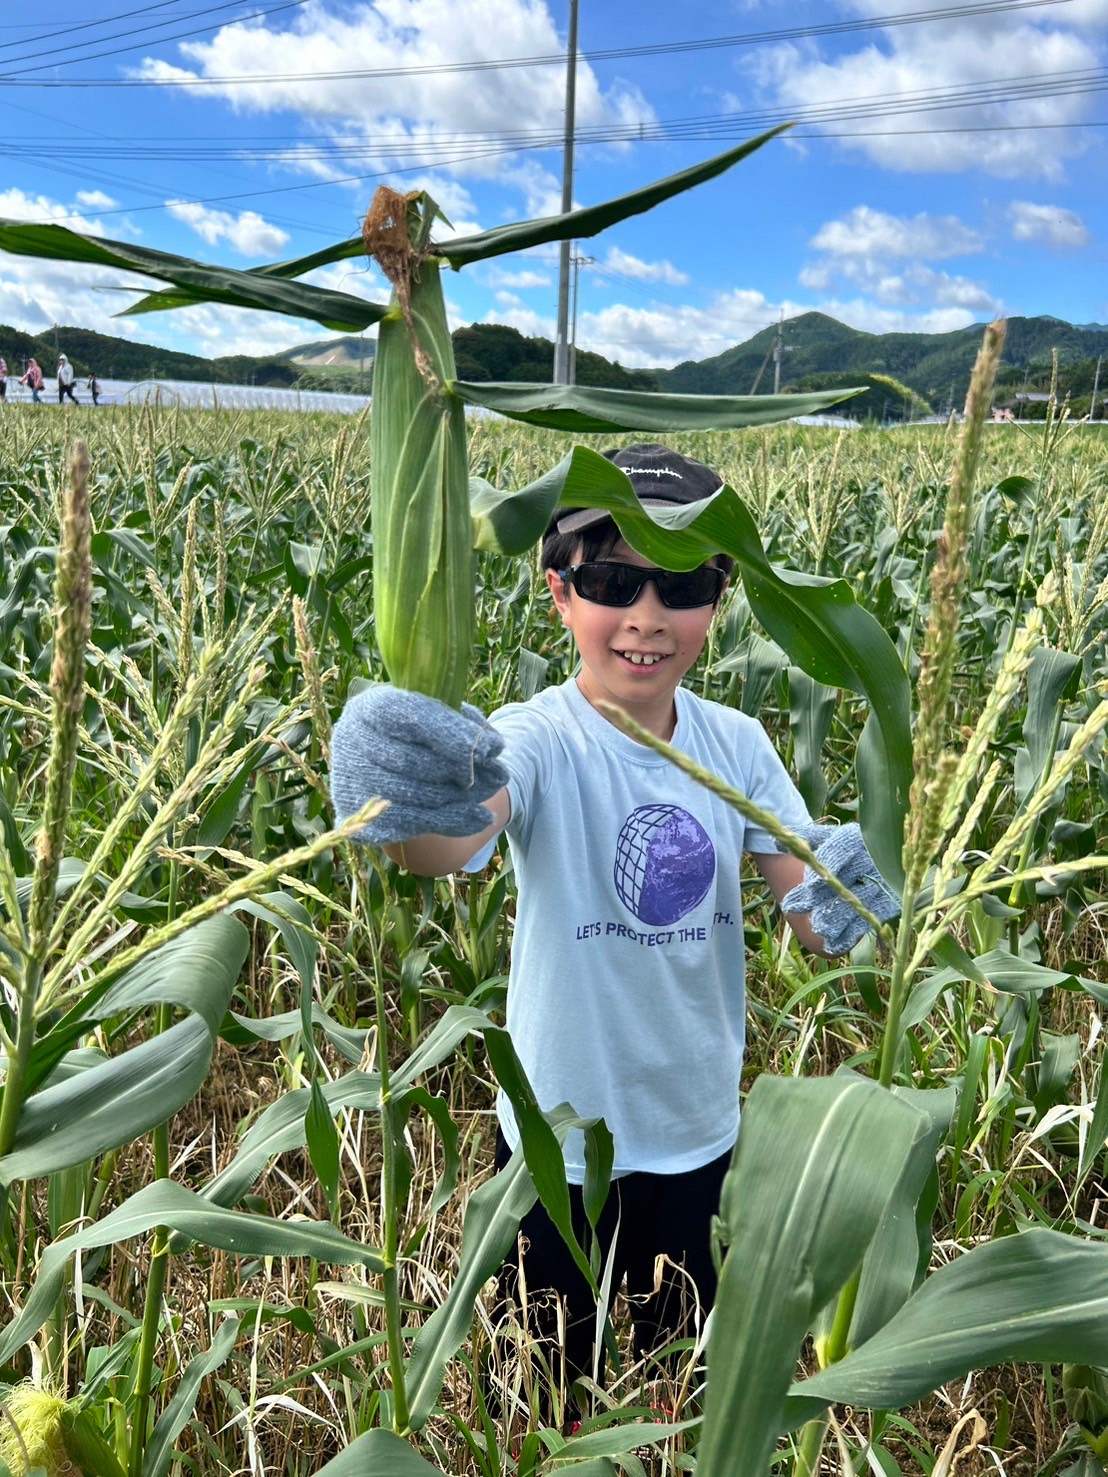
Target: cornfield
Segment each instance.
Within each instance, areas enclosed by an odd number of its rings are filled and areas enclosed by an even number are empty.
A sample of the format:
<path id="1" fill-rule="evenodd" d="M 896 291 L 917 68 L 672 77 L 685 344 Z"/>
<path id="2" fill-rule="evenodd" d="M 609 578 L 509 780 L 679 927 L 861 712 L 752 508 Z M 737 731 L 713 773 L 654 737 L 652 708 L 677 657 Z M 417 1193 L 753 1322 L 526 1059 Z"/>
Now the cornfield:
<path id="1" fill-rule="evenodd" d="M 644 1370 L 625 1364 L 574 1436 L 534 1429 L 541 1380 L 516 1327 L 492 1324 L 480 1291 L 499 1255 L 462 1234 L 480 1208 L 495 1231 L 511 1189 L 490 1178 L 493 1071 L 511 1073 L 497 1021 L 511 941 L 512 887 L 498 865 L 471 879 L 417 880 L 334 834 L 326 795 L 328 725 L 354 680 L 382 675 L 373 621 L 368 425 L 250 415 L 115 410 L 95 418 L 8 413 L 1 424 L 3 533 L 0 559 L 0 819 L 3 829 L 3 970 L 12 1022 L 15 918 L 43 964 L 24 1113 L 5 1147 L 4 1362 L 8 1382 L 28 1381 L 79 1408 L 100 1442 L 84 1470 L 142 1472 L 545 1471 L 575 1462 L 587 1471 L 752 1470 L 739 1447 L 729 1468 L 703 1428 L 704 1347 L 689 1347 L 662 1425 L 644 1403 Z M 1105 972 L 1099 875 L 1106 793 L 1101 732 L 1108 541 L 1108 441 L 1059 417 L 1031 434 L 987 431 L 970 512 L 944 746 L 982 759 L 954 840 L 971 883 L 1017 825 L 1017 844 L 998 857 L 1011 881 L 960 904 L 947 938 L 981 977 L 957 980 L 954 964 L 919 971 L 908 998 L 893 1097 L 932 1104 L 922 1150 L 914 1123 L 866 1124 L 863 1171 L 836 1167 L 854 1221 L 868 1214 L 858 1178 L 875 1170 L 891 1194 L 902 1162 L 916 1164 L 926 1261 L 913 1217 L 913 1263 L 899 1300 L 864 1279 L 847 1357 L 824 1363 L 837 1277 L 810 1324 L 816 1343 L 791 1347 L 782 1432 L 836 1400 L 825 1470 L 938 1471 L 962 1452 L 971 1471 L 1091 1471 L 1103 1406 L 1057 1367 L 1105 1364 L 1100 1226 L 1108 1115 L 1100 1090 Z M 953 431 L 842 434 L 787 428 L 673 438 L 721 470 L 748 507 L 773 562 L 846 580 L 915 672 L 930 613 L 930 580 L 955 452 Z M 809 1086 L 815 1096 L 878 1074 L 888 961 L 833 967 L 803 958 L 752 885 L 746 904 L 752 1019 L 744 1151 L 811 1198 L 810 1167 L 783 1161 L 771 1087 Z M 814 812 L 848 818 L 858 801 L 852 756 L 866 708 L 857 696 L 813 682 L 760 627 L 737 586 L 695 678 L 705 693 L 764 716 Z M 467 696 L 487 709 L 569 674 L 574 654 L 550 618 L 530 558 L 477 555 L 475 648 Z M 1079 1294 L 1083 1312 L 1068 1334 L 1056 1306 L 1034 1306 L 1027 1271 L 1001 1267 L 985 1305 L 1021 1327 L 999 1369 L 989 1370 L 975 1297 L 968 1254 L 1018 1252 L 1045 1236 L 1059 1304 Z M 554 434 L 483 420 L 469 426 L 469 466 L 493 486 L 529 484 L 563 454 Z M 896 1368 L 897 1316 L 964 1263 L 967 1281 L 943 1310 L 942 1354 L 913 1378 Z M 382 1223 L 380 1075 L 403 1108 L 392 1229 Z M 389 1349 L 380 1250 L 395 1246 L 400 1348 Z M 89 634 L 79 684 L 60 702 L 57 669 L 83 620 Z M 414 1448 L 394 1434 L 395 1357 L 401 1358 Z M 37 914 L 35 880 L 51 854 L 58 874 L 53 912 Z M 72 800 L 55 835 L 57 770 L 73 765 Z M 57 556 L 85 517 L 90 563 Z M 774 1279 L 796 1271 L 771 1265 L 760 1273 L 770 1329 Z M 805 1461 L 800 1434 L 779 1446 L 780 1462 Z M 508 1395 L 494 1416 L 483 1391 L 493 1377 Z M 828 1265 L 843 1230 L 811 1256 Z M 903 1335 L 919 1358 L 927 1327 Z M 86 438 L 87 468 L 68 440 Z"/>
<path id="2" fill-rule="evenodd" d="M 1108 1097 L 1102 1090 L 1105 642 L 1108 607 L 1108 442 L 1056 406 L 1035 431 L 984 424 L 1004 329 L 988 328 L 962 426 L 920 434 L 763 429 L 836 396 L 711 399 L 457 381 L 440 289 L 441 271 L 550 240 L 586 237 L 732 167 L 768 136 L 608 204 L 435 245 L 433 201 L 380 191 L 360 237 L 302 260 L 242 273 L 48 227 L 0 223 L 0 248 L 137 269 L 164 283 L 135 312 L 208 301 L 252 305 L 382 334 L 373 416 L 338 427 L 319 417 L 125 410 L 66 418 L 11 409 L 0 423 L 0 1047 L 0 1251 L 6 1306 L 0 1333 L 0 1472 L 381 1474 L 750 1473 L 1105 1473 L 1108 1444 L 1108 1253 L 1101 1228 Z M 332 721 L 356 683 L 381 678 L 487 711 L 571 674 L 575 655 L 550 615 L 532 548 L 557 505 L 606 508 L 636 551 L 674 570 L 726 552 L 738 574 L 693 680 L 710 696 L 763 718 L 815 815 L 858 820 L 881 872 L 904 899 L 900 919 L 836 965 L 804 959 L 752 876 L 743 895 L 752 1021 L 742 1126 L 716 1220 L 720 1294 L 694 1336 L 636 1362 L 622 1304 L 572 1230 L 560 1140 L 578 1125 L 593 1139 L 593 1203 L 608 1191 L 604 1125 L 540 1109 L 502 1020 L 514 906 L 510 868 L 436 881 L 414 877 L 351 841 L 382 801 L 335 826 L 327 794 Z M 488 1288 L 538 1198 L 594 1286 L 619 1357 L 574 1427 L 561 1374 Z M 668 523 L 640 507 L 623 472 L 597 453 L 618 432 L 647 430 L 719 469 L 726 486 Z M 390 305 L 372 305 L 295 279 L 368 248 L 393 285 Z M 522 1140 L 505 1169 L 490 1175 L 494 1087 L 510 1097 Z M 467 403 L 523 424 L 465 419 Z"/>

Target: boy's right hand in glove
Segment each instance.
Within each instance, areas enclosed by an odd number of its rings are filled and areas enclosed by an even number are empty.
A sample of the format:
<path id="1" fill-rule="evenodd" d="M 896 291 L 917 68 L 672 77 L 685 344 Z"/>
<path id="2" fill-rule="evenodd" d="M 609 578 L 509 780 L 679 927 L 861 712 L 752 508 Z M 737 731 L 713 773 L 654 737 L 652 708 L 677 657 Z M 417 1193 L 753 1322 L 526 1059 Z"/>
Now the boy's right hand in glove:
<path id="1" fill-rule="evenodd" d="M 492 824 L 493 815 L 482 803 L 507 784 L 508 774 L 499 757 L 504 741 L 477 708 L 465 704 L 459 712 L 426 695 L 383 685 L 368 687 L 348 700 L 335 726 L 331 741 L 331 792 L 338 820 L 354 814 L 375 796 L 389 801 L 389 807 L 354 836 L 359 841 L 380 846 L 428 833 L 458 837 L 476 835 Z"/>

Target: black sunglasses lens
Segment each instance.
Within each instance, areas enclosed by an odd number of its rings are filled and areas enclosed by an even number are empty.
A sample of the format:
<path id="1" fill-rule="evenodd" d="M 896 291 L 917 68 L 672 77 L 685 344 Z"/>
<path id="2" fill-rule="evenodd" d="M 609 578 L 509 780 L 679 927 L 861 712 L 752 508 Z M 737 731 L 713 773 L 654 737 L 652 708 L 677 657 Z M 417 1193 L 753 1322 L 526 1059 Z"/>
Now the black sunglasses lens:
<path id="1" fill-rule="evenodd" d="M 600 562 L 579 565 L 575 571 L 577 588 L 582 597 L 592 602 L 614 606 L 625 606 L 633 604 L 638 597 L 644 582 L 644 571 L 625 564 Z"/>
<path id="2" fill-rule="evenodd" d="M 656 578 L 660 596 L 666 607 L 678 609 L 698 607 L 715 603 L 722 589 L 722 571 L 711 567 L 702 567 L 688 572 L 658 572 Z"/>
<path id="3" fill-rule="evenodd" d="M 591 602 L 618 607 L 627 607 L 637 600 L 646 581 L 653 581 L 663 604 L 670 609 L 689 609 L 715 603 L 721 594 L 725 580 L 723 572 L 713 567 L 703 567 L 687 572 L 674 572 L 611 562 L 583 563 L 565 572 L 565 576 L 576 588 L 581 597 Z"/>

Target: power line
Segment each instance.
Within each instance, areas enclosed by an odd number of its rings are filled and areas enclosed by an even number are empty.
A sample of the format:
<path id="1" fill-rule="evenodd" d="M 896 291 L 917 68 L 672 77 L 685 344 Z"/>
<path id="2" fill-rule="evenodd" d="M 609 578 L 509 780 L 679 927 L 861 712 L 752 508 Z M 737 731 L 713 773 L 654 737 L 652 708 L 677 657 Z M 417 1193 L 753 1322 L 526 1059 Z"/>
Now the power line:
<path id="1" fill-rule="evenodd" d="M 767 44 L 786 40 L 805 39 L 1016 12 L 1068 4 L 1072 0 L 979 0 L 969 3 L 890 15 L 673 42 L 580 51 L 579 58 L 590 63 Z M 265 74 L 218 77 L 168 77 L 53 79 L 19 79 L 5 72 L 0 79 L 15 85 L 54 87 L 104 87 L 108 88 L 253 85 L 275 83 L 359 80 L 450 74 L 565 65 L 564 52 L 539 55 L 395 67 L 346 69 L 325 72 Z M 30 68 L 38 72 L 57 65 L 66 66 L 138 49 L 147 43 L 140 41 L 136 45 Z"/>
<path id="2" fill-rule="evenodd" d="M 0 50 L 5 50 L 15 46 L 31 44 L 40 40 L 49 40 L 56 37 L 63 25 L 68 34 L 113 23 L 118 20 L 128 19 L 134 16 L 164 9 L 171 5 L 178 4 L 181 0 L 159 0 L 157 3 L 96 20 L 80 23 L 75 25 L 59 20 L 52 29 L 16 41 L 1 43 Z M 33 29 L 33 22 L 23 26 L 1 26 L 0 30 Z"/>
<path id="3" fill-rule="evenodd" d="M 52 59 L 38 67 L 28 68 L 32 72 L 60 66 L 65 66 L 122 54 L 152 44 L 151 39 L 145 37 L 131 46 L 95 52 L 84 52 L 76 57 L 59 59 L 57 45 L 25 56 L 7 59 L 19 64 L 44 55 Z M 174 24 L 179 20 L 236 8 L 238 0 L 224 0 L 222 3 L 164 21 L 118 33 L 114 36 L 102 37 L 92 44 L 128 36 Z M 303 6 L 309 0 L 282 0 L 282 2 L 237 17 L 235 24 L 286 10 Z M 175 33 L 171 36 L 156 38 L 158 42 L 166 42 L 203 34 L 217 27 L 213 25 L 206 25 Z M 0 80 L 18 80 L 16 73 L 2 72 Z M 79 50 L 79 45 L 60 47 L 61 51 Z"/>
<path id="4" fill-rule="evenodd" d="M 1002 106 L 1031 98 L 1081 96 L 1108 90 L 1108 69 L 1085 69 L 1047 74 L 1020 74 L 1012 77 L 960 84 L 939 90 L 879 94 L 791 108 L 780 107 L 659 120 L 649 123 L 596 126 L 577 131 L 579 144 L 722 139 L 792 120 L 802 126 L 970 107 Z M 345 155 L 372 157 L 382 153 L 397 161 L 423 150 L 425 156 L 411 168 L 439 167 L 488 156 L 489 152 L 551 149 L 561 143 L 561 131 L 532 129 L 515 131 L 461 131 L 442 134 L 423 130 L 401 150 L 394 135 L 369 133 L 308 140 L 295 136 L 274 136 L 268 148 L 256 151 L 231 144 L 215 149 L 207 139 L 194 148 L 180 141 L 163 147 L 121 139 L 83 145 L 68 141 L 0 144 L 0 155 L 11 157 L 48 157 L 52 151 L 67 157 L 112 153 L 112 144 L 129 159 L 145 158 L 178 160 L 231 159 L 297 164 L 325 161 Z M 981 132 L 1099 125 L 1074 121 L 1060 124 L 983 124 L 948 131 Z"/>

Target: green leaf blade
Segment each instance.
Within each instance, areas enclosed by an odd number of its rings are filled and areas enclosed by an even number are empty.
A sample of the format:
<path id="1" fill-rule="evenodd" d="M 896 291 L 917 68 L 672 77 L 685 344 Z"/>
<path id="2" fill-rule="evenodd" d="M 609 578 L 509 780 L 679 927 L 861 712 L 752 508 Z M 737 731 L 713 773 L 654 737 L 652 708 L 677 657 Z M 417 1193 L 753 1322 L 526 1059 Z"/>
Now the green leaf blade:
<path id="1" fill-rule="evenodd" d="M 530 425 L 579 434 L 616 433 L 637 431 L 657 433 L 719 429 L 735 429 L 773 424 L 799 416 L 816 414 L 859 392 L 855 388 L 773 396 L 698 396 L 579 386 L 539 385 L 504 382 L 452 382 L 450 389 L 464 402 Z"/>
<path id="2" fill-rule="evenodd" d="M 556 241 L 588 239 L 611 226 L 653 207 L 725 172 L 791 126 L 786 122 L 702 163 L 605 203 L 557 215 L 505 226 L 473 236 L 435 245 L 434 249 L 456 269 L 466 264 Z"/>

